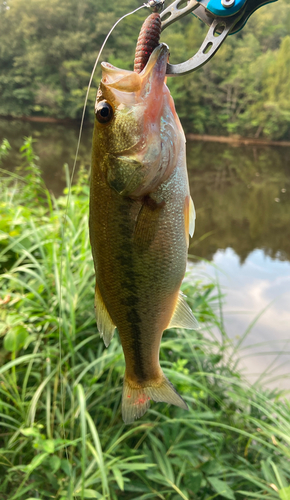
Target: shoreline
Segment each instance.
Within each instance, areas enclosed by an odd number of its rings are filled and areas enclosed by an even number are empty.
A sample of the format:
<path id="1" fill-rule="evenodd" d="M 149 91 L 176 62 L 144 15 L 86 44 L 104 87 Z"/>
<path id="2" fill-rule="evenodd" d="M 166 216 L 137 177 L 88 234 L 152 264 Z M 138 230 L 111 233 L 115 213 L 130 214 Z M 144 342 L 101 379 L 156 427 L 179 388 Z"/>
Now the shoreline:
<path id="1" fill-rule="evenodd" d="M 275 146 L 290 147 L 290 141 L 273 141 L 265 139 L 258 139 L 246 137 L 238 136 L 225 136 L 203 135 L 188 133 L 186 135 L 186 139 L 194 141 L 214 142 L 225 143 L 229 143 L 235 145 L 254 145 L 271 146 Z"/>
<path id="2" fill-rule="evenodd" d="M 58 119 L 53 117 L 31 116 L 20 116 L 22 117 L 6 116 L 0 115 L 0 119 L 3 119 L 9 121 L 21 121 L 28 122 L 49 123 L 61 123 L 59 124 L 68 123 L 74 124 L 72 123 L 76 123 L 80 120 L 67 118 L 62 119 Z"/>
<path id="3" fill-rule="evenodd" d="M 275 141 L 264 139 L 258 139 L 249 137 L 235 136 L 220 136 L 203 134 L 199 134 L 187 133 L 185 138 L 190 141 L 216 142 L 221 143 L 227 143 L 238 146 L 239 145 L 249 145 L 272 146 L 290 147 L 290 141 Z M 77 124 L 81 121 L 78 119 L 69 119 L 71 118 L 58 119 L 53 117 L 35 116 L 26 116 L 18 117 L 6 116 L 0 115 L 0 118 L 10 121 L 17 120 L 27 122 L 46 123 L 73 124 Z M 88 125 L 92 125 L 92 122 L 85 122 L 84 126 Z"/>

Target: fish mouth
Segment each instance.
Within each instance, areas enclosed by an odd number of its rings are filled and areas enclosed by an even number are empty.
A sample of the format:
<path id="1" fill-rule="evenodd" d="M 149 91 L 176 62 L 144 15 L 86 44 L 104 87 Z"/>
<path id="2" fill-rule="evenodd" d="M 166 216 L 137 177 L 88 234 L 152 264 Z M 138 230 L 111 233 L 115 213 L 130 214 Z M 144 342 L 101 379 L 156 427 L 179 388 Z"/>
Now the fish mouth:
<path id="1" fill-rule="evenodd" d="M 166 74 L 166 70 L 169 54 L 169 47 L 163 43 L 156 47 L 150 56 L 146 65 L 141 73 L 120 69 L 106 62 L 102 62 L 101 65 L 103 73 L 102 78 L 102 84 L 110 90 L 125 93 L 138 93 L 144 94 L 144 90 L 147 85 L 148 88 L 148 82 L 150 82 L 150 91 L 153 92 L 157 91 L 163 85 Z"/>

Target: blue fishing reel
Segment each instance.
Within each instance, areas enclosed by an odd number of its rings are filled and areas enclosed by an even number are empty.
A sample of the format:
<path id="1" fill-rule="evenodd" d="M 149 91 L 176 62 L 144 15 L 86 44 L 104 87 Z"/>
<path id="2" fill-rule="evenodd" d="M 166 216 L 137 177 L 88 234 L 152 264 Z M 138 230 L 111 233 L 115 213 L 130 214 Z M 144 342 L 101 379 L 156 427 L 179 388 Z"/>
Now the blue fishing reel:
<path id="1" fill-rule="evenodd" d="M 191 13 L 199 19 L 209 26 L 209 30 L 198 52 L 186 62 L 174 65 L 168 64 L 167 71 L 167 76 L 176 76 L 186 74 L 199 68 L 211 59 L 222 44 L 228 35 L 236 33 L 243 28 L 249 18 L 259 7 L 278 0 L 187 0 L 186 6 L 184 0 L 176 0 L 168 7 L 162 11 L 165 0 L 150 0 L 147 6 L 156 11 L 159 11 L 162 23 L 162 31 L 172 23 L 186 15 Z"/>

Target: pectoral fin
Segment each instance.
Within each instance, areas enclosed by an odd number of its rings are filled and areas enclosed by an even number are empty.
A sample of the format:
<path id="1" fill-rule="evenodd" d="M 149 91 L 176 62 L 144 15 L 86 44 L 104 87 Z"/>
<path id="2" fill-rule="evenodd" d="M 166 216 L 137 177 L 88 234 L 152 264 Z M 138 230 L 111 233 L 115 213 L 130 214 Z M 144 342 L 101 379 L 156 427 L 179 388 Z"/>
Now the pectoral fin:
<path id="1" fill-rule="evenodd" d="M 105 346 L 108 347 L 112 338 L 114 334 L 115 326 L 109 314 L 105 305 L 98 286 L 96 282 L 95 295 L 95 310 L 97 326 L 100 333 L 101 338 L 103 338 Z"/>
<path id="2" fill-rule="evenodd" d="M 196 215 L 194 204 L 192 199 L 190 196 L 189 209 L 189 235 L 192 237 L 194 233 L 195 229 L 195 225 Z"/>
<path id="3" fill-rule="evenodd" d="M 200 329 L 198 322 L 194 316 L 190 308 L 186 302 L 182 293 L 180 291 L 179 294 L 175 310 L 172 317 L 169 326 L 166 328 L 171 328 L 178 327 L 188 329 Z"/>
<path id="4" fill-rule="evenodd" d="M 134 244 L 141 250 L 146 250 L 150 245 L 154 239 L 160 223 L 160 210 L 164 207 L 165 203 L 164 201 L 157 202 L 149 196 L 145 196 L 143 202 L 143 204 L 138 215 L 135 228 L 134 235 Z"/>
<path id="5" fill-rule="evenodd" d="M 194 233 L 195 227 L 195 223 L 196 215 L 194 205 L 191 197 L 190 196 L 186 198 L 184 209 L 185 232 L 186 233 L 187 243 L 188 247 L 189 245 L 189 235 L 192 237 Z"/>

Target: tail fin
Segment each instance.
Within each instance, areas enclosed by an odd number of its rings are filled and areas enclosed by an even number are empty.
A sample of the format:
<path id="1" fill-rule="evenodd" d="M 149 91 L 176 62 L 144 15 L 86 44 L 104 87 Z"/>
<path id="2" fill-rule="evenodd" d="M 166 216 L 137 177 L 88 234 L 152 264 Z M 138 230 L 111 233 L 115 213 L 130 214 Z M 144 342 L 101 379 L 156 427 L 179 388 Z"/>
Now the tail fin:
<path id="1" fill-rule="evenodd" d="M 126 376 L 125 372 L 122 400 L 122 417 L 125 424 L 130 424 L 136 419 L 141 418 L 150 406 L 150 401 L 151 399 L 156 402 L 164 402 L 172 404 L 188 411 L 188 407 L 186 403 L 178 393 L 174 387 L 166 377 L 162 374 L 163 377 L 160 383 L 148 386 L 132 387 Z"/>

